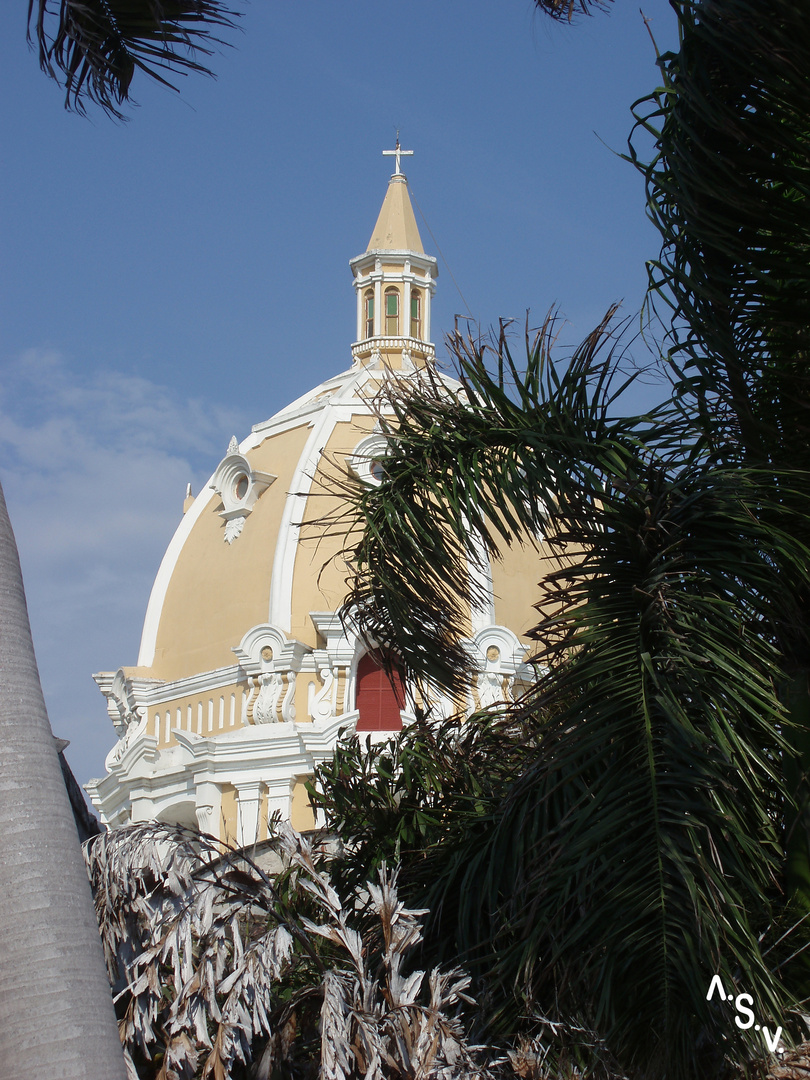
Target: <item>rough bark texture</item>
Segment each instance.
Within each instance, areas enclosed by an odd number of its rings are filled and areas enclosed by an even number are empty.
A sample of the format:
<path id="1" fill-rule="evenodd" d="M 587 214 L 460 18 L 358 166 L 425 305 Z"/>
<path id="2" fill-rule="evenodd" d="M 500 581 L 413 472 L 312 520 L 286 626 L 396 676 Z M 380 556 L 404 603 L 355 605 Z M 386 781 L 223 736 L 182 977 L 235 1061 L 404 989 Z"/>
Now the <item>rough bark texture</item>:
<path id="1" fill-rule="evenodd" d="M 37 1077 L 62 1080 L 123 1080 L 125 1069 L 91 896 L 71 809 L 45 707 L 35 659 L 16 544 L 0 488 L 0 1080 L 26 1080 Z"/>

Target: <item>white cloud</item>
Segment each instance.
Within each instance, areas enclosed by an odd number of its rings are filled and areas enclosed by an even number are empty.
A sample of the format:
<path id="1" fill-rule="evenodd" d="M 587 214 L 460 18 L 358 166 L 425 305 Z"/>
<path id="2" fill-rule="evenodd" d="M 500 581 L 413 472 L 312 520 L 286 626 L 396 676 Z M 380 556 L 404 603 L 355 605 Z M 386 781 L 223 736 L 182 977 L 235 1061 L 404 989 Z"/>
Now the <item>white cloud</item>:
<path id="1" fill-rule="evenodd" d="M 197 494 L 225 451 L 231 434 L 245 435 L 251 420 L 244 414 L 181 396 L 140 376 L 111 371 L 78 372 L 55 351 L 31 350 L 0 369 L 0 444 L 3 486 L 19 547 L 39 667 L 54 732 L 72 741 L 67 756 L 80 781 L 103 772 L 103 761 L 115 738 L 101 698 L 89 674 L 135 662 L 148 595 L 161 557 L 180 519 L 187 482 Z"/>

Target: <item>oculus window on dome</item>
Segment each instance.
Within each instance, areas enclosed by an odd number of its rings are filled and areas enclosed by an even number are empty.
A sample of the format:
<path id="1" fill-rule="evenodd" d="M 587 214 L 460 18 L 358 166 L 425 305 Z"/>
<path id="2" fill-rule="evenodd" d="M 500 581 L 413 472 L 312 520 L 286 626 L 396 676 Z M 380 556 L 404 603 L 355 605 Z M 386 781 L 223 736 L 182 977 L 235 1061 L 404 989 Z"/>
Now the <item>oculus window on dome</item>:
<path id="1" fill-rule="evenodd" d="M 388 450 L 388 440 L 382 433 L 374 433 L 361 441 L 355 448 L 348 460 L 349 467 L 363 482 L 371 486 L 379 485 L 386 477 L 385 460 Z"/>
<path id="2" fill-rule="evenodd" d="M 233 437 L 229 445 L 227 454 L 216 470 L 210 485 L 221 497 L 223 505 L 220 515 L 225 521 L 224 540 L 230 544 L 241 534 L 246 519 L 263 493 L 276 479 L 275 475 L 258 471 L 252 468 L 246 456 L 240 452 L 237 440 Z"/>

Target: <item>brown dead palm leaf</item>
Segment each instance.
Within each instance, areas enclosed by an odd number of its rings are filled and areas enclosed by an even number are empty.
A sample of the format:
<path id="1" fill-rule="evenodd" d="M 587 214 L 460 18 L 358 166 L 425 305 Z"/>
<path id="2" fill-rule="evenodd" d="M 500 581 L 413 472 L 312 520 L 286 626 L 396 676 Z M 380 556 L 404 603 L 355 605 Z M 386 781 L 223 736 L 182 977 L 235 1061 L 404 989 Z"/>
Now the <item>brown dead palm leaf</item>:
<path id="1" fill-rule="evenodd" d="M 556 20 L 561 21 L 572 21 L 575 15 L 580 14 L 590 15 L 594 9 L 605 9 L 612 0 L 535 0 L 537 8 Z"/>

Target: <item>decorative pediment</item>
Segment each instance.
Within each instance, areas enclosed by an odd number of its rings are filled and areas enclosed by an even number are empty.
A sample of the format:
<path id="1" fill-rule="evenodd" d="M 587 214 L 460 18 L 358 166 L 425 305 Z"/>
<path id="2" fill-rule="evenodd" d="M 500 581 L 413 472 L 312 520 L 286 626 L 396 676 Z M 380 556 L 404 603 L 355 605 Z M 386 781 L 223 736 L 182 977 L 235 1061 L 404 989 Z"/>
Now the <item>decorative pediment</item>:
<path id="1" fill-rule="evenodd" d="M 297 640 L 288 638 L 284 632 L 271 624 L 260 624 L 247 631 L 239 645 L 232 649 L 240 665 L 247 674 L 257 676 L 276 671 L 300 670 L 302 658 L 313 650 Z"/>

